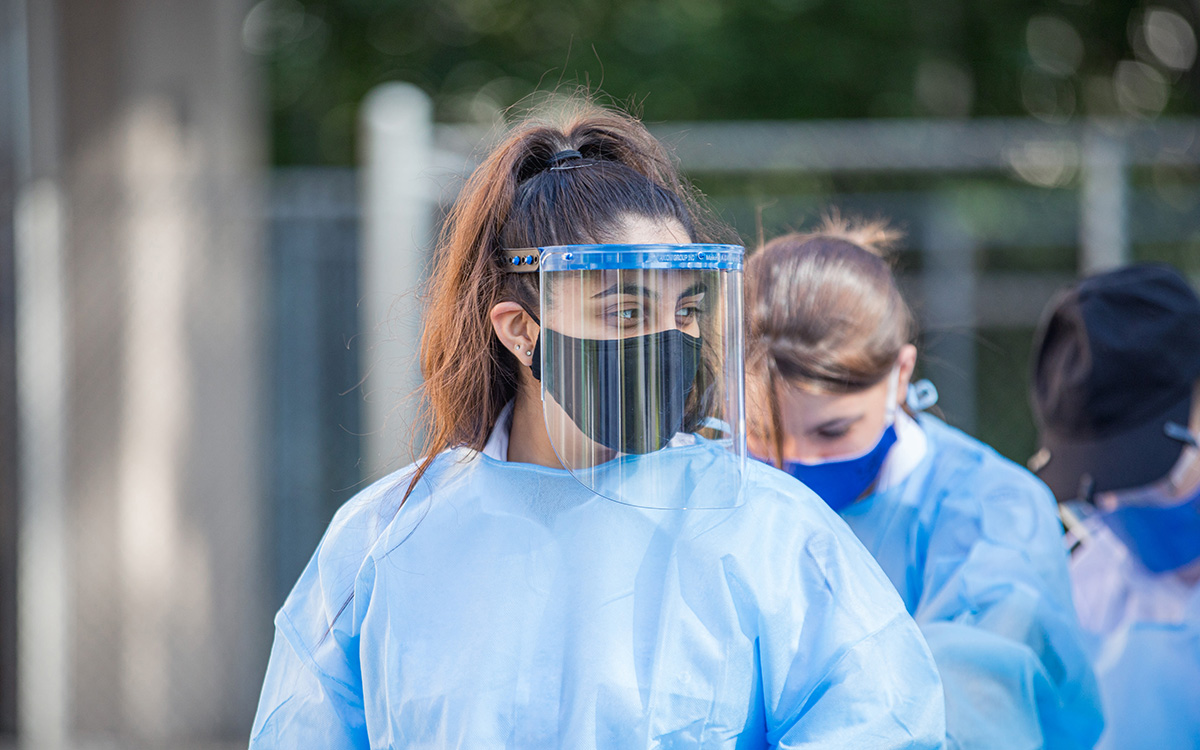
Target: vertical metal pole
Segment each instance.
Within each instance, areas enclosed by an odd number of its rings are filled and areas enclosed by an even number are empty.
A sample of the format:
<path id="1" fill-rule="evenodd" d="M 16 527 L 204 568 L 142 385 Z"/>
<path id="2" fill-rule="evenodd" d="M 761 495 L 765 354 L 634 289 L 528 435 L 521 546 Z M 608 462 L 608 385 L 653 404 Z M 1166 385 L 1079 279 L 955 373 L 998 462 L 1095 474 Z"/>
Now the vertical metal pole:
<path id="1" fill-rule="evenodd" d="M 1128 156 L 1125 140 L 1093 125 L 1084 132 L 1082 155 L 1082 183 L 1080 213 L 1080 246 L 1079 269 L 1081 274 L 1087 275 L 1117 267 L 1128 262 L 1130 254 L 1128 226 L 1128 206 L 1129 194 L 1127 168 Z"/>
<path id="2" fill-rule="evenodd" d="M 969 433 L 976 429 L 976 338 L 977 334 L 976 295 L 977 284 L 976 243 L 952 199 L 944 195 L 933 199 L 925 224 L 922 248 L 924 254 L 922 324 L 926 344 L 921 354 L 924 361 L 923 369 L 938 388 L 940 396 L 939 405 L 951 423 Z"/>
<path id="3" fill-rule="evenodd" d="M 434 205 L 434 188 L 425 173 L 432 161 L 433 135 L 431 100 L 416 86 L 394 83 L 380 86 L 369 94 L 363 106 L 363 239 L 360 272 L 362 299 L 360 320 L 363 327 L 362 366 L 364 371 L 366 454 L 368 476 L 374 478 L 415 458 L 408 447 L 419 446 L 419 436 L 414 432 L 416 402 L 414 392 L 421 382 L 418 357 L 421 318 L 417 295 L 423 279 Z"/>

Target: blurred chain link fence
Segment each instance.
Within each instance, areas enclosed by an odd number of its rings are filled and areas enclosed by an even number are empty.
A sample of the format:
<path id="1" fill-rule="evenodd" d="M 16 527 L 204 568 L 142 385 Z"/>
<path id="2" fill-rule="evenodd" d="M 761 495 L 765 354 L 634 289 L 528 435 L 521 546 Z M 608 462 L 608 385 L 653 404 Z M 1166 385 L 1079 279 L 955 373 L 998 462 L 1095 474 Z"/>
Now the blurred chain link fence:
<path id="1" fill-rule="evenodd" d="M 360 369 L 358 349 L 360 213 L 355 169 L 277 169 L 271 178 L 268 221 L 270 282 L 270 496 L 275 562 L 274 606 L 279 606 L 308 559 L 333 512 L 362 486 L 365 470 L 362 462 Z"/>

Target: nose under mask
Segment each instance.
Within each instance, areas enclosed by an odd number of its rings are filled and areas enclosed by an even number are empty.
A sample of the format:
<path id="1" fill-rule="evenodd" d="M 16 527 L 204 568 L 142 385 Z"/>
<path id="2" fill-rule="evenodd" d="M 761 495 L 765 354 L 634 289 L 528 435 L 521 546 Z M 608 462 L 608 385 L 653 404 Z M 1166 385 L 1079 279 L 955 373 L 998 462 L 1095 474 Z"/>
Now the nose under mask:
<path id="1" fill-rule="evenodd" d="M 659 450 L 684 427 L 687 398 L 694 387 L 701 356 L 702 340 L 676 329 L 619 339 L 581 339 L 557 332 L 543 326 L 532 356 L 532 373 L 582 432 L 593 441 L 621 453 L 640 454 Z M 541 365 L 543 339 L 547 344 L 550 358 L 544 371 Z"/>

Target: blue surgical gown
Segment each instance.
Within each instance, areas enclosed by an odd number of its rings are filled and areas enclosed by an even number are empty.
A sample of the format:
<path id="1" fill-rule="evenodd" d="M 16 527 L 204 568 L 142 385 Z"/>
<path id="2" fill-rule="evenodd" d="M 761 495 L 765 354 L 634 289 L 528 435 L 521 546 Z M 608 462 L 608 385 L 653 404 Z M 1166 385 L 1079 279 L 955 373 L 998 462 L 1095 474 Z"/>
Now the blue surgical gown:
<path id="1" fill-rule="evenodd" d="M 1086 521 L 1090 533 L 1071 562 L 1071 575 L 1078 609 L 1102 695 L 1107 725 L 1096 750 L 1200 750 L 1200 582 L 1168 572 L 1152 574 L 1097 517 Z M 1195 562 L 1187 572 L 1196 575 Z"/>
<path id="2" fill-rule="evenodd" d="M 880 569 L 836 515 L 792 478 L 757 463 L 748 469 L 745 504 L 729 510 L 647 510 L 599 498 L 562 470 L 509 462 L 462 449 L 440 455 L 413 495 L 399 508 L 407 472 L 385 479 L 353 498 L 337 513 L 311 561 L 276 617 L 276 635 L 250 743 L 251 749 L 340 748 L 940 748 L 944 731 L 944 703 L 937 670 L 919 631 Z"/>
<path id="3" fill-rule="evenodd" d="M 1067 565 L 1054 498 L 1041 481 L 984 444 L 930 416 L 922 415 L 919 422 L 929 444 L 923 459 L 904 479 L 842 511 L 843 517 L 889 576 L 926 638 L 941 673 L 946 701 L 948 748 L 1092 748 L 1103 727 L 1098 694 L 1071 597 Z"/>

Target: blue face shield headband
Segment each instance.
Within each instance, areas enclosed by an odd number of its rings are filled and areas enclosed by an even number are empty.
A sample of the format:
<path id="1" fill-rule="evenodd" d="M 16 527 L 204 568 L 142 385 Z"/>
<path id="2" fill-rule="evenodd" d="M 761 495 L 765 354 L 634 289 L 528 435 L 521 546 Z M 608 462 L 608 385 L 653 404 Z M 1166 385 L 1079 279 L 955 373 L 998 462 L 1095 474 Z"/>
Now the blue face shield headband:
<path id="1" fill-rule="evenodd" d="M 1172 489 L 1175 482 L 1170 478 L 1141 489 L 1114 493 L 1117 498 L 1115 507 L 1103 513 L 1101 517 L 1113 532 L 1150 572 L 1161 573 L 1178 569 L 1200 558 L 1200 484 L 1181 498 Z M 1189 433 L 1187 442 L 1195 446 L 1197 441 Z M 1178 425 L 1168 424 L 1168 428 L 1183 430 Z"/>
<path id="2" fill-rule="evenodd" d="M 891 448 L 896 443 L 895 418 L 899 372 L 897 367 L 889 376 L 887 399 L 886 425 L 880 437 L 870 449 L 858 455 L 835 458 L 811 463 L 789 460 L 782 461 L 782 469 L 809 487 L 835 511 L 839 513 L 860 498 L 876 479 Z"/>

